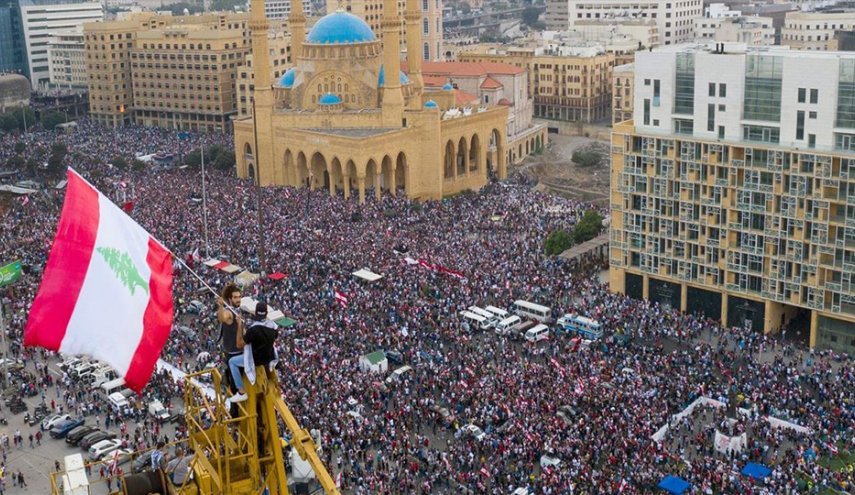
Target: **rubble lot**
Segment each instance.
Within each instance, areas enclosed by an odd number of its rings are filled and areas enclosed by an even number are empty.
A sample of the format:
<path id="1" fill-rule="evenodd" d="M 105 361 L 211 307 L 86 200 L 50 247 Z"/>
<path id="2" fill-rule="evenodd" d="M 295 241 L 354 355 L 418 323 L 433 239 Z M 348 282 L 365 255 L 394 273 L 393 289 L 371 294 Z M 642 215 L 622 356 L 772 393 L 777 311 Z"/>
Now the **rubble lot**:
<path id="1" fill-rule="evenodd" d="M 538 182 L 538 188 L 571 198 L 607 204 L 609 191 L 609 142 L 580 136 L 549 134 L 548 147 L 540 154 L 529 156 L 521 163 L 510 168 L 510 173 L 519 172 Z M 600 154 L 602 158 L 599 164 L 591 166 L 582 166 L 572 161 L 573 153 L 578 150 L 592 151 Z"/>

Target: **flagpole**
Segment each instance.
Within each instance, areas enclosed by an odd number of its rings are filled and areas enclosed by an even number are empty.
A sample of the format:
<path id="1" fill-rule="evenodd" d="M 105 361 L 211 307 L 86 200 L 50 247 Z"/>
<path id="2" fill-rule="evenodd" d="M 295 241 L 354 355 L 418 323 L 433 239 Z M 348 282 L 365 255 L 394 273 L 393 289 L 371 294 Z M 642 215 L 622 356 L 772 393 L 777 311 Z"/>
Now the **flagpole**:
<path id="1" fill-rule="evenodd" d="M 2 332 L 3 360 L 4 359 L 3 375 L 3 379 L 4 387 L 7 383 L 8 367 L 8 359 L 6 341 L 6 325 L 5 316 L 3 310 L 3 302 L 0 296 L 0 332 Z"/>
<path id="2" fill-rule="evenodd" d="M 196 279 L 202 283 L 205 288 L 209 291 L 216 297 L 220 297 L 220 295 L 196 272 L 189 266 L 179 257 L 173 252 L 167 248 L 166 248 L 174 259 L 182 266 L 188 270 Z M 224 306 L 239 318 L 241 318 L 239 312 L 235 308 L 230 305 L 228 301 L 224 301 Z"/>

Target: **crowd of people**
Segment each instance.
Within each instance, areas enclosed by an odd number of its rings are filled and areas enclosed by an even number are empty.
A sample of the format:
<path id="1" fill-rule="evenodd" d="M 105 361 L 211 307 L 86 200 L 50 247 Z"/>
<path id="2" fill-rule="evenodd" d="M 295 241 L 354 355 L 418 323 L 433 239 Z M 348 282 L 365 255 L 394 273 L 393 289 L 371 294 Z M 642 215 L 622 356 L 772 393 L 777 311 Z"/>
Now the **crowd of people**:
<path id="1" fill-rule="evenodd" d="M 275 187 L 262 189 L 260 226 L 254 187 L 230 174 L 211 172 L 207 176 L 208 244 L 203 239 L 202 206 L 196 199 L 202 187 L 199 170 L 121 171 L 105 167 L 105 161 L 117 153 L 177 153 L 205 143 L 227 144 L 231 138 L 225 134 L 194 135 L 182 142 L 174 131 L 132 127 L 112 131 L 82 121 L 73 135 L 42 132 L 0 140 L 0 164 L 18 142 L 47 146 L 60 139 L 69 146 L 69 163 L 110 196 L 125 187 L 133 187 L 133 217 L 174 252 L 226 260 L 258 273 L 283 272 L 281 281 L 263 278 L 243 290 L 297 321 L 277 340 L 278 370 L 285 400 L 303 426 L 320 430 L 324 459 L 349 494 L 511 493 L 520 486 L 541 494 L 650 493 L 665 475 L 676 474 L 689 481 L 698 493 L 744 493 L 793 494 L 824 487 L 851 488 L 853 469 L 834 470 L 822 462 L 838 451 L 855 449 L 855 371 L 848 357 L 799 349 L 746 329 L 720 327 L 716 322 L 610 292 L 598 277 L 607 260 L 580 266 L 542 254 L 545 237 L 556 229 L 570 230 L 590 205 L 538 192 L 520 179 L 491 183 L 480 191 L 433 202 L 414 203 L 402 196 L 367 194 L 363 205 L 320 191 Z M 6 303 L 11 312 L 9 338 L 18 342 L 51 244 L 63 198 L 63 191 L 48 189 L 23 202 L 7 203 L 0 229 L 0 245 L 6 259 L 21 259 L 29 274 L 6 291 Z M 559 334 L 533 345 L 488 332 L 464 331 L 459 314 L 470 305 L 507 307 L 518 298 L 553 307 L 553 318 L 569 312 L 589 316 L 604 324 L 604 340 L 582 349 Z M 711 428 L 677 442 L 657 443 L 650 438 L 674 414 L 700 395 L 733 402 L 735 388 L 751 415 L 747 448 L 735 457 L 709 449 Z M 184 265 L 175 263 L 176 324 L 192 327 L 194 339 L 175 331 L 163 351 L 163 359 L 186 371 L 196 370 L 199 352 L 219 357 L 219 326 L 214 315 L 214 299 Z M 395 384 L 360 370 L 359 357 L 377 350 L 398 352 L 413 370 Z M 181 386 L 160 373 L 146 391 L 166 401 L 179 397 Z M 223 287 L 232 277 L 188 257 L 187 262 L 213 287 Z M 766 463 L 774 474 L 756 484 L 738 473 L 747 461 Z M 762 423 L 768 414 L 811 429 L 800 435 Z M 464 279 L 407 262 L 407 256 L 462 273 Z M 370 283 L 351 275 L 362 267 L 384 276 Z M 454 431 L 472 423 L 487 433 L 482 439 Z M 81 390 L 70 393 L 80 405 L 96 400 Z M 141 432 L 139 446 L 150 445 L 159 438 Z M 191 300 L 202 300 L 208 308 L 196 316 Z M 559 464 L 541 468 L 542 455 L 561 460 Z M 439 409 L 447 408 L 454 420 L 443 422 Z"/>

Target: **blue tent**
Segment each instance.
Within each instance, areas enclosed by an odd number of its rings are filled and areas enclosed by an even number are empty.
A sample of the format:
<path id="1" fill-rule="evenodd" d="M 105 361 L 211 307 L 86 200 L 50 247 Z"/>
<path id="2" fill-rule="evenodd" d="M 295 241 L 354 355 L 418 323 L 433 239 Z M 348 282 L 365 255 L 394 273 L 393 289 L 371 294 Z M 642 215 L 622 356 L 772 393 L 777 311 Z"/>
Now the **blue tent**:
<path id="1" fill-rule="evenodd" d="M 767 477 L 771 474 L 771 470 L 767 467 L 761 464 L 753 463 L 746 464 L 741 473 L 743 475 L 748 476 L 757 480 L 761 480 Z"/>
<path id="2" fill-rule="evenodd" d="M 686 481 L 676 476 L 668 475 L 659 483 L 658 487 L 674 495 L 680 495 L 688 491 L 691 485 Z"/>

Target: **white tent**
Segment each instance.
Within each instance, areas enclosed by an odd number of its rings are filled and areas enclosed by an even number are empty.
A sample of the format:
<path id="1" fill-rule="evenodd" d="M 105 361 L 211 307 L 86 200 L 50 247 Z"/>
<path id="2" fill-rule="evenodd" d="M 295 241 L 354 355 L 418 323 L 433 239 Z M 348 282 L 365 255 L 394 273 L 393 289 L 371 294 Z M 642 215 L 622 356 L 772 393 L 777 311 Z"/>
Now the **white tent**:
<path id="1" fill-rule="evenodd" d="M 385 373 L 388 369 L 388 361 L 383 351 L 379 350 L 359 357 L 359 369 L 365 372 L 380 373 Z"/>
<path id="2" fill-rule="evenodd" d="M 232 274 L 240 272 L 243 268 L 238 265 L 233 265 L 233 264 L 222 268 L 222 272 L 223 271 L 229 274 Z"/>
<path id="3" fill-rule="evenodd" d="M 259 277 L 259 275 L 245 270 L 244 271 L 235 276 L 235 281 L 238 285 L 242 286 L 246 286 L 251 284 L 256 281 Z"/>
<path id="4" fill-rule="evenodd" d="M 206 266 L 211 267 L 213 267 L 219 264 L 221 261 L 217 259 L 212 258 L 203 262 Z"/>
<path id="5" fill-rule="evenodd" d="M 241 310 L 250 314 L 254 314 L 256 306 L 258 302 L 253 297 L 246 296 L 241 299 L 240 308 Z M 275 321 L 286 316 L 282 312 L 274 308 L 268 304 L 268 313 L 267 320 Z"/>
<path id="6" fill-rule="evenodd" d="M 375 273 L 367 269 L 361 269 L 351 274 L 354 276 L 363 279 L 370 282 L 373 282 L 382 278 L 383 276 Z"/>

